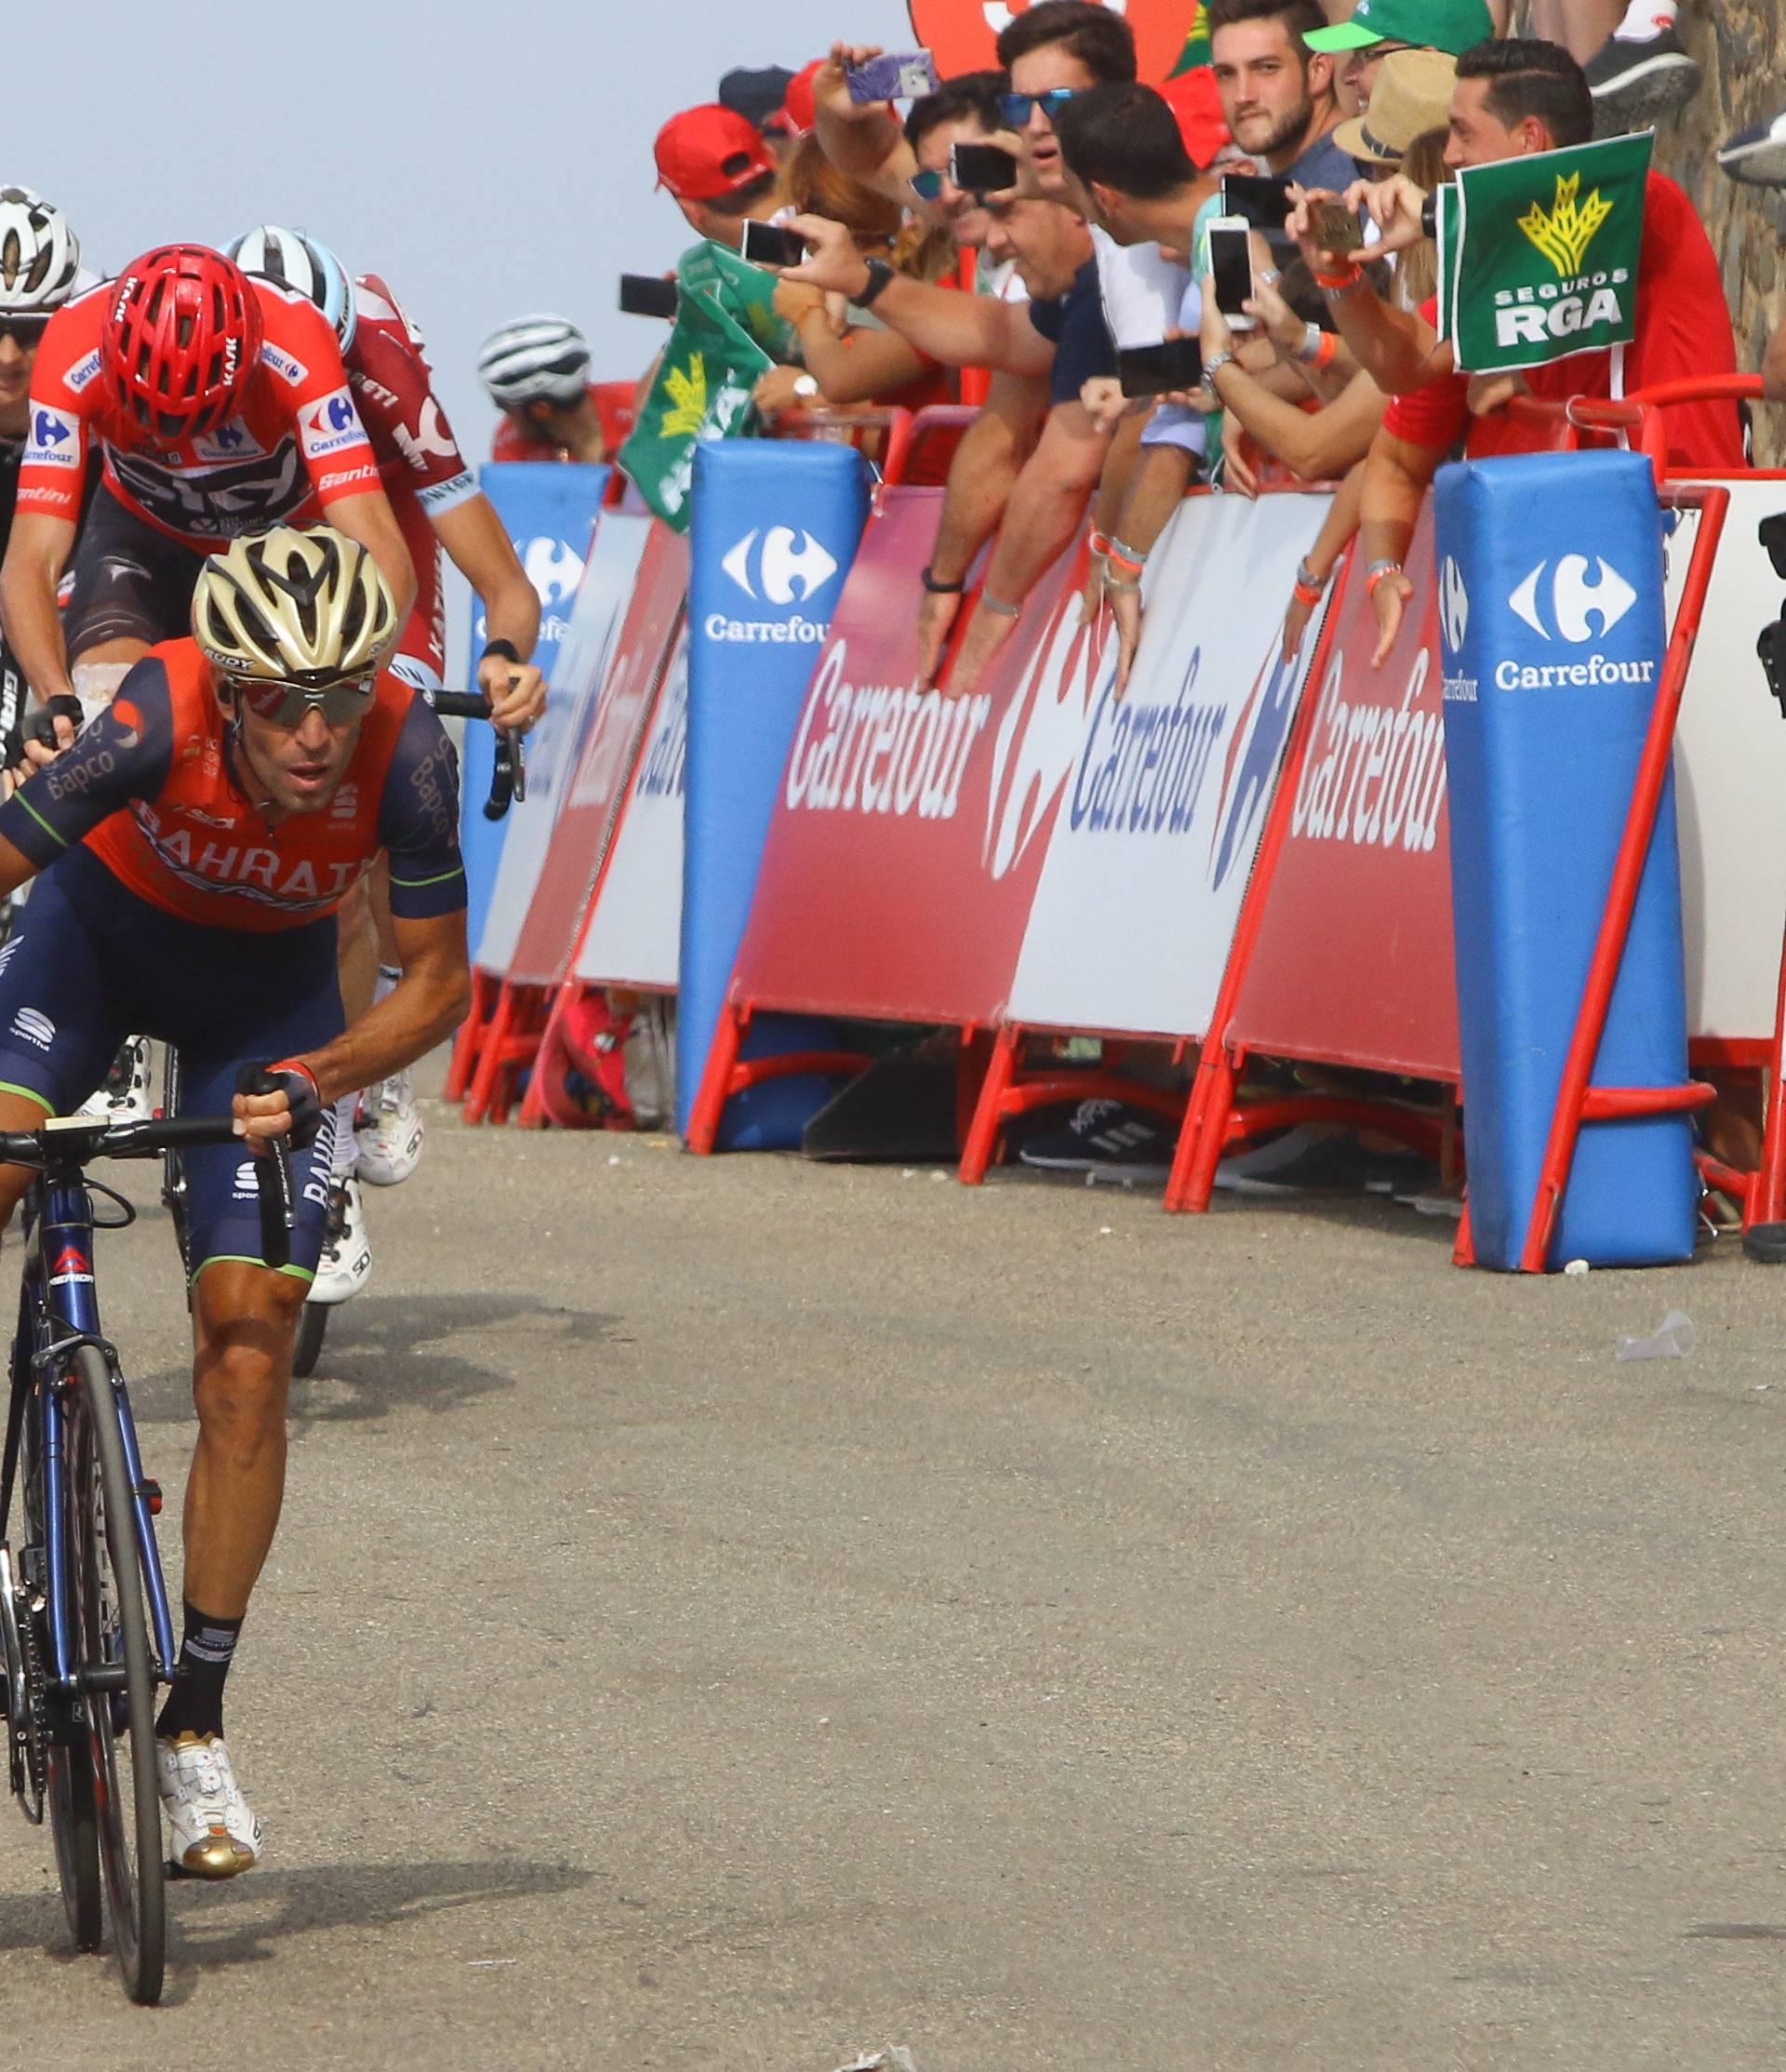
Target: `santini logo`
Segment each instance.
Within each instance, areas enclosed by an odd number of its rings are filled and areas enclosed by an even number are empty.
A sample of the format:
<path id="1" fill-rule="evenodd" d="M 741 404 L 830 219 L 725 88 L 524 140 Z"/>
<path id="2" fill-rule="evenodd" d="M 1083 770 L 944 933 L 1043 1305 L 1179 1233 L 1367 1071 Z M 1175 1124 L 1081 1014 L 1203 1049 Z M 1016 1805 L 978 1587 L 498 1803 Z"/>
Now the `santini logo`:
<path id="1" fill-rule="evenodd" d="M 1609 634 L 1636 602 L 1636 593 L 1625 579 L 1602 557 L 1596 557 L 1597 580 L 1588 582 L 1589 560 L 1581 555 L 1569 555 L 1559 560 L 1549 586 L 1542 582 L 1549 562 L 1539 562 L 1513 590 L 1508 602 L 1516 615 L 1548 642 L 1554 633 L 1575 645 Z M 1549 588 L 1552 622 L 1547 626 L 1543 606 L 1543 591 Z"/>
<path id="2" fill-rule="evenodd" d="M 1441 622 L 1446 645 L 1453 653 L 1460 650 L 1467 634 L 1469 619 L 1469 598 L 1461 569 L 1454 557 L 1446 555 L 1441 573 L 1439 603 Z"/>
<path id="3" fill-rule="evenodd" d="M 778 525 L 765 533 L 756 561 L 756 581 L 762 588 L 754 587 L 752 578 L 752 551 L 758 539 L 758 528 L 752 528 L 723 558 L 722 567 L 747 596 L 777 604 L 810 601 L 837 570 L 837 562 L 809 532 Z"/>

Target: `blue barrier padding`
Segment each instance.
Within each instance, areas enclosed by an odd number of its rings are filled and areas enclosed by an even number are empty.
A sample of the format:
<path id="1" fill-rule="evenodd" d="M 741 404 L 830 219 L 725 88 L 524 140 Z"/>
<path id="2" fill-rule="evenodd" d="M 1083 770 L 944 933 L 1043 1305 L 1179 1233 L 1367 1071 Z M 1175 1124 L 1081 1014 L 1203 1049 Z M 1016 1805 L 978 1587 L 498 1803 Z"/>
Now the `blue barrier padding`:
<path id="1" fill-rule="evenodd" d="M 1651 465 L 1641 455 L 1606 453 L 1506 458 L 1447 467 L 1438 475 L 1436 510 L 1454 914 L 1472 1236 L 1479 1265 L 1518 1267 L 1552 1117 L 1665 657 L 1662 530 Z M 1548 1263 L 1641 1264 L 1686 1260 L 1693 1252 L 1697 1202 L 1690 1119 L 1676 1116 L 1584 1123 Z M 1620 1088 L 1676 1087 L 1686 1080 L 1686 1013 L 1674 793 L 1669 777 L 1592 1082 Z"/>
<path id="2" fill-rule="evenodd" d="M 723 440 L 697 448 L 690 545 L 688 729 L 677 1044 L 677 1128 L 685 1134 L 750 912 L 764 846 L 799 713 L 867 514 L 865 465 L 852 448 L 823 444 Z M 722 1148 L 783 1148 L 797 1143 L 804 1124 L 833 1089 L 827 1081 L 806 1075 L 757 1087 L 728 1103 L 717 1142 Z M 834 1044 L 830 1026 L 787 1017 L 755 1017 L 743 1054 L 758 1056 Z"/>
<path id="3" fill-rule="evenodd" d="M 596 516 L 612 471 L 606 464 L 508 462 L 484 464 L 479 484 L 496 509 L 541 601 L 540 629 L 533 659 L 550 679 L 558 645 L 566 633 Z M 508 822 L 485 819 L 494 758 L 494 738 L 487 726 L 466 725 L 461 767 L 461 842 L 469 887 L 468 940 L 474 946 L 481 942 Z M 484 607 L 473 594 L 466 688 L 476 690 L 476 664 L 486 638 Z"/>

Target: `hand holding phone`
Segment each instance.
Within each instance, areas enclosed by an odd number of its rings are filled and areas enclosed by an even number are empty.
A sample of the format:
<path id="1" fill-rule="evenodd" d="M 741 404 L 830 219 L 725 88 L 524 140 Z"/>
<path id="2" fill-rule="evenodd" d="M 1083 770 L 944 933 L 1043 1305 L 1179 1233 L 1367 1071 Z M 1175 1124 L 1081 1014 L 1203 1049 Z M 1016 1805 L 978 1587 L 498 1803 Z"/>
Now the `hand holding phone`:
<path id="1" fill-rule="evenodd" d="M 786 228 L 747 219 L 742 225 L 741 257 L 749 263 L 769 269 L 792 268 L 801 265 L 806 257 L 806 247 L 799 234 Z"/>
<path id="2" fill-rule="evenodd" d="M 1220 217 L 1209 222 L 1207 234 L 1211 266 L 1209 289 L 1213 294 L 1216 307 L 1233 330 L 1249 330 L 1256 328 L 1256 319 L 1242 307 L 1253 293 L 1251 230 L 1241 217 Z"/>
<path id="3" fill-rule="evenodd" d="M 852 101 L 861 103 L 914 99 L 937 90 L 938 74 L 930 50 L 921 49 L 901 55 L 881 54 L 845 73 L 846 85 Z"/>
<path id="4" fill-rule="evenodd" d="M 1314 243 L 1329 253 L 1341 255 L 1362 248 L 1364 242 L 1363 228 L 1356 215 L 1340 202 L 1329 200 L 1312 200 L 1309 205 L 1310 235 Z"/>

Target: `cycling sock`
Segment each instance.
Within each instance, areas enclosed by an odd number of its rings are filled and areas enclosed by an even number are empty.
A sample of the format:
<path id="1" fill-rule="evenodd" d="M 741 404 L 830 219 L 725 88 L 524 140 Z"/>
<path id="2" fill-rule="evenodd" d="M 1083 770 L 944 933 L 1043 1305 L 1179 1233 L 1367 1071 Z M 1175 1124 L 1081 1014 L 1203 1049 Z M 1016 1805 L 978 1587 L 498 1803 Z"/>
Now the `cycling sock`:
<path id="1" fill-rule="evenodd" d="M 402 973 L 400 969 L 380 964 L 375 985 L 373 1004 L 377 1005 L 390 996 L 401 980 Z"/>
<path id="2" fill-rule="evenodd" d="M 158 1737 L 169 1738 L 183 1732 L 221 1734 L 224 1685 L 242 1626 L 243 1619 L 226 1620 L 204 1612 L 186 1600 L 181 1647 L 171 1686 L 154 1730 Z"/>
<path id="3" fill-rule="evenodd" d="M 340 1180 L 353 1172 L 358 1154 L 354 1128 L 361 1095 L 356 1091 L 342 1097 L 336 1104 L 336 1124 L 332 1156 L 331 1180 Z"/>

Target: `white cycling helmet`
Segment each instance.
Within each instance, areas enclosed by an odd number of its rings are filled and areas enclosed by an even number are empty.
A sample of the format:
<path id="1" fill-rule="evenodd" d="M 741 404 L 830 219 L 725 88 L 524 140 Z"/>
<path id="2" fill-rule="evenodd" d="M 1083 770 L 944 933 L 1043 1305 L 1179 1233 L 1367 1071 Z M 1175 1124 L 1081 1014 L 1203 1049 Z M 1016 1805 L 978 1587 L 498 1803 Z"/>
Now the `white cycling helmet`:
<path id="1" fill-rule="evenodd" d="M 80 246 L 61 211 L 27 187 L 0 185 L 0 314 L 49 313 L 64 304 L 73 293 L 80 268 Z"/>
<path id="2" fill-rule="evenodd" d="M 264 223 L 243 235 L 227 247 L 228 256 L 245 272 L 260 276 L 308 299 L 320 310 L 335 330 L 343 354 L 349 350 L 356 328 L 357 313 L 353 286 L 341 262 L 326 246 L 303 233 Z"/>
<path id="3" fill-rule="evenodd" d="M 502 409 L 516 408 L 540 398 L 568 406 L 583 397 L 592 356 L 586 338 L 578 328 L 560 316 L 543 314 L 517 319 L 491 333 L 478 351 L 478 375 L 493 401 Z"/>

